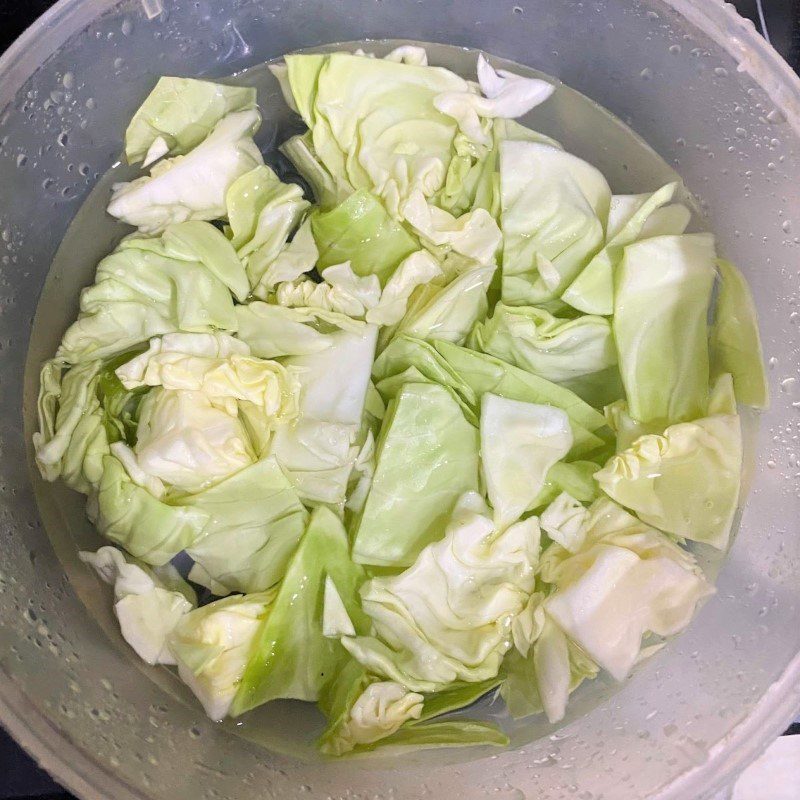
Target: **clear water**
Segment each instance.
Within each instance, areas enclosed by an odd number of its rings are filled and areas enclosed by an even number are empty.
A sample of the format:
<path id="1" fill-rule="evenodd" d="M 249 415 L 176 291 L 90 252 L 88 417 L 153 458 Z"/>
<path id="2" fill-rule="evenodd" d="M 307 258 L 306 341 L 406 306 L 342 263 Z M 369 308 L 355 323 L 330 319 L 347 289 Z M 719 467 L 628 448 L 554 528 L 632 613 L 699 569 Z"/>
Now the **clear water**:
<path id="1" fill-rule="evenodd" d="M 629 127 L 584 95 L 533 69 L 495 58 L 493 63 L 524 75 L 546 78 L 559 86 L 549 101 L 520 121 L 560 141 L 566 149 L 600 168 L 615 193 L 649 192 L 670 181 L 681 180 L 677 173 Z M 33 326 L 27 368 L 38 371 L 40 363 L 54 352 L 64 331 L 77 315 L 80 289 L 92 282 L 97 263 L 131 230 L 104 213 L 113 183 L 133 179 L 139 170 L 118 162 L 100 179 L 76 215 L 56 255 L 41 296 Z M 110 611 L 110 593 L 98 591 L 97 582 L 87 579 L 86 569 L 74 557 L 78 549 L 95 549 L 103 543 L 84 516 L 84 499 L 59 484 L 47 485 L 39 493 L 39 502 L 56 508 L 62 524 L 48 533 L 80 597 L 117 646 L 124 647 Z M 240 721 L 221 723 L 256 744 L 297 757 L 317 758 L 313 743 L 323 720 L 310 704 L 279 700 L 253 712 Z M 225 79 L 232 83 L 257 87 L 264 122 L 256 138 L 267 162 L 285 179 L 303 183 L 277 149 L 277 145 L 304 128 L 284 103 L 277 82 L 263 63 Z M 488 697 L 469 710 L 469 716 L 500 721 L 516 748 L 557 730 L 542 717 L 515 722 L 509 718 L 501 700 Z M 608 700 L 620 689 L 612 680 L 601 677 L 574 692 L 563 727 Z M 430 64 L 444 66 L 468 78 L 474 78 L 477 51 L 447 45 L 427 44 Z M 142 673 L 188 703 L 196 703 L 174 674 L 162 668 L 148 668 L 131 655 L 131 661 Z M 379 56 L 405 41 L 362 41 L 331 45 L 309 51 L 362 48 Z M 436 764 L 473 760 L 476 751 L 452 750 L 436 754 Z M 704 547 L 697 554 L 712 579 L 717 574 L 722 558 Z M 702 228 L 694 199 L 685 192 L 681 199 L 695 211 L 694 228 Z M 748 442 L 753 442 L 755 420 L 745 421 Z M 120 141 L 128 120 L 120 120 Z M 372 758 L 370 768 L 380 764 L 380 759 Z M 413 758 L 426 760 L 425 753 Z"/>

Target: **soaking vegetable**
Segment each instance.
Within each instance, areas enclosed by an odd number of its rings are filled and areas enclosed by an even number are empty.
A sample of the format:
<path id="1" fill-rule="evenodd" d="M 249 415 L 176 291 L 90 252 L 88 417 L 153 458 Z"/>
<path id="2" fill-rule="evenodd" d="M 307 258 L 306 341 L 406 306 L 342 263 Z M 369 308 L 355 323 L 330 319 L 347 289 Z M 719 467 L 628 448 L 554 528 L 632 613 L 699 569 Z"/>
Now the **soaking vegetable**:
<path id="1" fill-rule="evenodd" d="M 291 55 L 272 67 L 286 101 L 307 127 L 278 148 L 311 190 L 278 176 L 254 142 L 261 118 L 255 89 L 184 78 L 162 77 L 126 128 L 125 156 L 147 172 L 113 188 L 107 212 L 134 229 L 101 261 L 53 358 L 42 365 L 34 455 L 44 480 L 62 480 L 87 498 L 87 515 L 109 544 L 79 555 L 110 586 L 122 636 L 145 663 L 175 668 L 212 718 L 237 717 L 278 698 L 317 703 L 326 720 L 319 737 L 320 752 L 333 757 L 385 748 L 508 744 L 501 720 L 469 719 L 462 711 L 492 691 L 515 718 L 543 712 L 553 724 L 564 718 L 570 693 L 602 671 L 619 681 L 687 625 L 713 587 L 699 566 L 703 548 L 727 549 L 741 502 L 743 437 L 737 403 L 762 409 L 769 402 L 755 310 L 746 281 L 734 265 L 718 257 L 713 235 L 694 231 L 677 181 L 643 194 L 616 194 L 599 170 L 515 119 L 531 120 L 557 87 L 495 68 L 480 55 L 475 82 L 429 63 L 424 49 L 406 45 L 379 59 L 363 52 Z"/>

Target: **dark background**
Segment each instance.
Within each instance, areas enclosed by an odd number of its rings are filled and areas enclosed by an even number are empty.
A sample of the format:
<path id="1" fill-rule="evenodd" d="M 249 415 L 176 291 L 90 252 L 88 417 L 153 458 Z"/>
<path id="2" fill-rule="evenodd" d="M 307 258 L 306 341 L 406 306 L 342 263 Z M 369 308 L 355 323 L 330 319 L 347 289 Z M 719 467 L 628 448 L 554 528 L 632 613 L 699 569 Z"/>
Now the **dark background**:
<path id="1" fill-rule="evenodd" d="M 0 800 L 31 798 L 39 800 L 70 800 L 71 796 L 54 783 L 0 728 Z M 766 35 L 774 46 L 795 69 L 800 68 L 800 0 L 761 0 L 761 11 L 758 0 L 734 0 L 735 5 L 741 14 L 753 20 L 757 29 Z M 22 31 L 53 4 L 53 0 L 0 0 L 0 52 L 4 51 Z M 800 734 L 800 724 L 795 724 L 786 732 Z"/>

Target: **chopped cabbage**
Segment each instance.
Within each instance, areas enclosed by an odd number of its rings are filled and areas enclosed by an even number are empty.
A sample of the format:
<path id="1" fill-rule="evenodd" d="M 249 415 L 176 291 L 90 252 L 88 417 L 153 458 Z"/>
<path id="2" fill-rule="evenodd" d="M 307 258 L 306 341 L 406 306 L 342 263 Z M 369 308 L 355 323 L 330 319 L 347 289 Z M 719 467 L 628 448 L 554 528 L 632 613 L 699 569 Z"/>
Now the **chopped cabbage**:
<path id="1" fill-rule="evenodd" d="M 707 316 L 714 279 L 715 250 L 713 237 L 708 234 L 686 234 L 677 236 L 661 236 L 641 241 L 626 247 L 616 275 L 614 315 L 612 327 L 618 350 L 619 366 L 631 416 L 642 423 L 659 422 L 666 424 L 694 419 L 704 413 L 707 401 L 709 368 Z"/>
<path id="2" fill-rule="evenodd" d="M 466 420 L 458 403 L 446 388 L 433 384 L 407 383 L 400 391 L 387 410 L 377 448 L 377 462 L 369 493 L 355 531 L 352 554 L 357 563 L 398 567 L 411 565 L 427 545 L 441 538 L 457 500 L 465 491 L 478 490 L 479 432 Z"/>
<path id="3" fill-rule="evenodd" d="M 260 122 L 260 114 L 255 109 L 234 112 L 220 120 L 206 138 L 186 154 L 161 161 L 151 168 L 150 174 L 125 183 L 116 184 L 107 210 L 109 214 L 147 234 L 161 233 L 168 225 L 189 220 L 212 220 L 226 215 L 226 194 L 236 179 L 263 163 L 263 158 L 252 137 Z"/>
<path id="4" fill-rule="evenodd" d="M 468 492 L 458 500 L 442 538 L 422 548 L 412 566 L 396 576 L 371 578 L 361 589 L 361 601 L 365 612 L 371 617 L 376 632 L 374 636 L 343 637 L 342 642 L 355 659 L 373 673 L 395 681 L 414 691 L 436 691 L 455 681 L 478 682 L 496 677 L 503 657 L 508 648 L 511 622 L 524 608 L 535 584 L 535 570 L 539 554 L 539 526 L 535 516 L 499 532 L 491 521 L 486 504 L 477 492 Z"/>
<path id="5" fill-rule="evenodd" d="M 567 413 L 554 407 L 511 400 L 492 394 L 485 394 L 482 400 L 480 427 L 482 468 L 484 480 L 489 500 L 494 510 L 494 519 L 499 531 L 518 520 L 541 490 L 548 470 L 568 453 L 573 443 Z"/>
<path id="6" fill-rule="evenodd" d="M 127 561 L 121 551 L 106 545 L 94 553 L 82 551 L 79 555 L 82 561 L 92 566 L 101 578 L 113 587 L 115 601 L 114 610 L 119 622 L 123 638 L 146 663 L 173 665 L 177 663 L 167 645 L 167 638 L 183 616 L 197 606 L 197 599 L 191 587 L 181 579 L 175 568 L 169 565 L 154 570 L 141 563 Z"/>
<path id="7" fill-rule="evenodd" d="M 552 724 L 564 719 L 571 691 L 604 670 L 619 681 L 688 625 L 699 604 L 713 592 L 686 541 L 726 550 L 742 495 L 742 431 L 736 403 L 764 408 L 768 394 L 753 297 L 734 265 L 717 259 L 712 235 L 685 232 L 692 220 L 677 180 L 647 194 L 614 194 L 598 169 L 518 121 L 555 92 L 558 83 L 497 70 L 480 54 L 476 83 L 430 63 L 425 48 L 407 43 L 390 51 L 376 43 L 375 51 L 296 53 L 268 68 L 301 128 L 265 160 L 254 139 L 261 120 L 254 88 L 164 76 L 136 112 L 125 134 L 125 156 L 149 171 L 113 188 L 108 213 L 136 228 L 102 262 L 53 358 L 41 364 L 34 457 L 43 480 L 63 482 L 86 496 L 86 516 L 114 546 L 80 554 L 114 590 L 114 608 L 123 637 L 147 663 L 173 665 L 213 719 L 237 717 L 275 699 L 314 701 L 328 720 L 317 744 L 330 757 L 414 748 L 509 744 L 498 724 L 451 716 L 496 689 L 513 718 L 543 712 Z M 199 600 L 182 575 L 205 590 Z"/>
<path id="8" fill-rule="evenodd" d="M 256 108 L 256 89 L 248 87 L 240 87 L 187 78 L 161 77 L 154 88 L 134 115 L 125 133 L 125 153 L 128 163 L 132 164 L 144 160 L 145 167 L 161 156 L 185 154 L 203 141 L 218 122 L 230 113 Z"/>

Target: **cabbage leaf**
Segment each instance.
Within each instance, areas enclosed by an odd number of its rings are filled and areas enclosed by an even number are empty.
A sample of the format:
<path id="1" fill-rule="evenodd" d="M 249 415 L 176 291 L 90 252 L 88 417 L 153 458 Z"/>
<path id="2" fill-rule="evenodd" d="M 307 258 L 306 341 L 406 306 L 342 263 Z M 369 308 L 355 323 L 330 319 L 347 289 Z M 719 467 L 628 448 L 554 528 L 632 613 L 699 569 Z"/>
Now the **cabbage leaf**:
<path id="1" fill-rule="evenodd" d="M 707 404 L 709 364 L 707 326 L 707 315 L 714 279 L 714 238 L 709 234 L 686 234 L 678 236 L 660 236 L 638 242 L 627 247 L 617 270 L 613 327 L 619 358 L 619 366 L 631 416 L 636 420 L 645 423 L 658 422 L 666 424 L 694 419 L 703 415 Z"/>
<path id="2" fill-rule="evenodd" d="M 622 255 L 624 247 L 636 241 L 661 235 L 677 235 L 684 232 L 690 217 L 688 209 L 680 204 L 667 205 L 674 195 L 679 185 L 675 182 L 666 185 L 651 195 L 614 195 L 611 200 L 605 246 L 592 259 L 562 295 L 562 299 L 575 308 L 587 314 L 612 315 L 614 306 L 614 270 Z"/>
<path id="3" fill-rule="evenodd" d="M 333 676 L 347 656 L 339 642 L 324 635 L 322 627 L 323 596 L 327 582 L 331 582 L 355 629 L 366 633 L 368 625 L 359 605 L 357 591 L 365 577 L 363 568 L 350 561 L 348 537 L 338 517 L 327 508 L 319 507 L 312 515 L 307 529 L 290 561 L 268 617 L 258 635 L 258 642 L 249 661 L 231 710 L 232 715 L 236 716 L 274 698 L 292 698 L 310 701 L 317 700 L 320 690 Z"/>
<path id="4" fill-rule="evenodd" d="M 112 356 L 160 334 L 178 331 L 205 332 L 216 330 L 234 331 L 237 325 L 231 290 L 246 292 L 247 280 L 234 252 L 221 233 L 208 223 L 183 223 L 168 228 L 160 238 L 150 239 L 133 236 L 124 239 L 115 251 L 100 262 L 93 285 L 82 291 L 78 319 L 67 329 L 57 352 L 57 359 L 69 363 Z"/>
<path id="5" fill-rule="evenodd" d="M 115 601 L 114 608 L 123 638 L 146 663 L 175 665 L 175 659 L 167 645 L 167 638 L 182 617 L 197 605 L 197 599 L 194 592 L 170 564 L 154 570 L 135 560 L 128 561 L 119 549 L 106 545 L 93 553 L 83 551 L 79 553 L 80 559 L 94 568 L 101 579 L 113 587 Z"/>
<path id="6" fill-rule="evenodd" d="M 206 138 L 185 155 L 159 161 L 146 175 L 129 182 L 115 184 L 107 211 L 112 216 L 148 234 L 158 234 L 171 224 L 192 220 L 213 220 L 226 216 L 226 193 L 236 179 L 263 163 L 263 158 L 252 137 L 259 125 L 261 117 L 256 109 L 231 113 L 218 122 Z"/>
<path id="7" fill-rule="evenodd" d="M 480 495 L 469 491 L 458 500 L 442 538 L 423 547 L 412 566 L 398 575 L 372 578 L 360 589 L 362 607 L 373 621 L 375 635 L 342 638 L 343 645 L 368 671 L 399 683 L 413 691 L 427 692 L 441 689 L 455 681 L 478 682 L 495 678 L 508 645 L 508 630 L 514 617 L 522 611 L 535 585 L 535 570 L 539 555 L 539 526 L 535 516 L 499 532 L 488 516 L 490 512 Z"/>
<path id="8" fill-rule="evenodd" d="M 370 491 L 356 527 L 353 543 L 353 558 L 357 563 L 398 567 L 411 565 L 426 545 L 441 538 L 452 510 L 462 493 L 478 489 L 478 431 L 466 420 L 458 403 L 447 389 L 437 385 L 409 383 L 404 386 L 389 406 L 377 446 L 377 464 Z"/>
<path id="9" fill-rule="evenodd" d="M 286 244 L 310 205 L 303 197 L 302 189 L 298 185 L 283 183 L 270 167 L 262 164 L 236 179 L 228 188 L 225 199 L 230 229 L 231 243 L 245 266 L 250 287 L 257 296 L 262 296 L 281 280 L 292 280 L 315 266 L 317 254 L 308 227 L 302 233 L 298 232 L 298 242 Z"/>
<path id="10" fill-rule="evenodd" d="M 339 205 L 328 211 L 315 211 L 310 218 L 311 229 L 319 252 L 318 267 L 323 276 L 327 268 L 348 261 L 358 276 L 376 275 L 384 286 L 401 261 L 419 249 L 419 244 L 401 225 L 392 219 L 378 200 L 367 191 L 360 191 L 351 195 Z"/>
<path id="11" fill-rule="evenodd" d="M 161 78 L 131 119 L 125 134 L 125 155 L 129 164 L 144 160 L 144 167 L 164 155 L 184 155 L 203 141 L 219 121 L 232 112 L 254 109 L 256 105 L 256 88 L 233 86 L 195 79 L 165 76 Z"/>
<path id="12" fill-rule="evenodd" d="M 694 557 L 664 534 L 639 521 L 610 500 L 603 497 L 593 504 L 585 526 L 585 538 L 581 551 L 573 554 L 554 543 L 541 555 L 540 570 L 541 579 L 556 586 L 544 602 L 544 609 L 555 624 L 593 660 L 619 681 L 625 679 L 639 656 L 643 636 L 647 633 L 670 637 L 688 625 L 699 601 L 714 591 L 697 566 Z"/>
<path id="13" fill-rule="evenodd" d="M 168 640 L 169 647 L 177 663 L 179 675 L 201 702 L 208 716 L 217 721 L 227 716 L 256 643 L 262 622 L 268 615 L 275 596 L 275 590 L 247 595 L 237 595 L 210 603 L 187 614 L 179 621 Z"/>
<path id="14" fill-rule="evenodd" d="M 711 334 L 711 364 L 716 374 L 731 373 L 737 399 L 744 404 L 763 409 L 769 405 L 769 393 L 765 372 L 756 310 L 750 290 L 744 277 L 732 263 L 721 259 L 717 263 L 717 269 L 721 278 L 721 284 L 717 300 L 715 321 Z"/>
<path id="15" fill-rule="evenodd" d="M 503 530 L 510 524 L 518 520 L 540 492 L 549 469 L 566 455 L 573 443 L 567 413 L 554 407 L 511 400 L 490 393 L 483 396 L 481 409 L 480 428 L 482 472 L 489 500 L 494 510 L 494 520 L 498 530 Z"/>
<path id="16" fill-rule="evenodd" d="M 509 306 L 499 302 L 495 307 L 492 317 L 485 322 L 477 324 L 470 337 L 469 346 L 494 356 L 553 382 L 565 385 L 593 406 L 602 406 L 620 397 L 622 388 L 617 368 L 617 354 L 610 323 L 604 317 L 584 315 L 574 319 L 561 319 L 542 309 L 531 306 Z"/>
<path id="17" fill-rule="evenodd" d="M 502 295 L 503 302 L 512 305 L 534 305 L 558 298 L 603 244 L 611 197 L 611 193 L 603 175 L 592 166 L 572 155 L 548 145 L 533 142 L 505 141 L 500 144 L 501 225 L 504 237 Z"/>
<path id="18" fill-rule="evenodd" d="M 644 522 L 663 531 L 688 539 L 706 543 L 723 550 L 727 547 L 732 523 L 739 499 L 742 464 L 742 441 L 740 420 L 736 414 L 724 413 L 670 426 L 661 434 L 650 434 L 639 437 L 626 449 L 616 454 L 595 476 L 603 491 L 620 504 L 634 511 Z"/>
<path id="19" fill-rule="evenodd" d="M 264 458 L 205 490 L 177 500 L 186 511 L 200 514 L 208 520 L 199 539 L 186 545 L 187 552 L 201 567 L 202 571 L 194 570 L 190 577 L 198 583 L 214 583 L 208 587 L 217 593 L 222 593 L 222 587 L 229 592 L 253 592 L 268 589 L 282 579 L 288 563 L 306 527 L 307 514 L 291 484 L 273 458 Z"/>
<path id="20" fill-rule="evenodd" d="M 299 403 L 300 416 L 294 423 L 281 426 L 275 431 L 270 450 L 289 477 L 299 494 L 306 501 L 341 506 L 345 503 L 347 487 L 359 450 L 356 441 L 361 423 L 374 355 L 377 330 L 374 326 L 364 325 L 358 333 L 342 331 L 330 335 L 332 346 L 317 353 L 286 359 L 285 363 L 297 376 L 300 384 Z"/>

